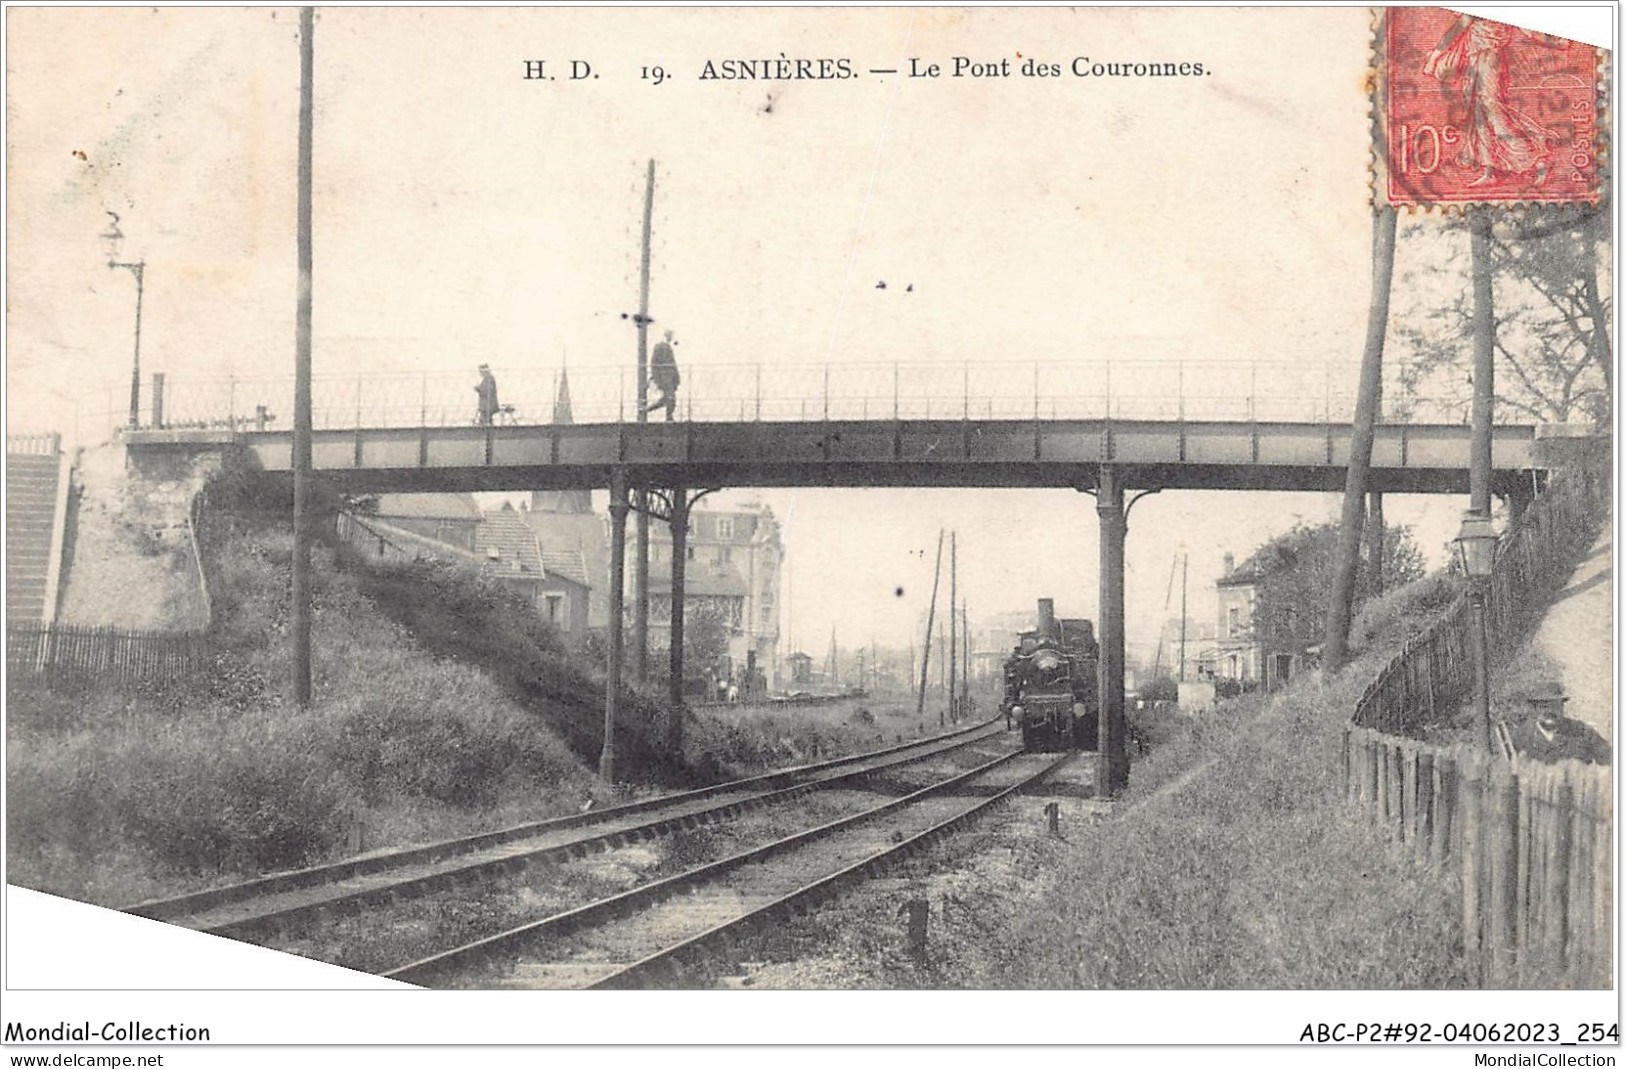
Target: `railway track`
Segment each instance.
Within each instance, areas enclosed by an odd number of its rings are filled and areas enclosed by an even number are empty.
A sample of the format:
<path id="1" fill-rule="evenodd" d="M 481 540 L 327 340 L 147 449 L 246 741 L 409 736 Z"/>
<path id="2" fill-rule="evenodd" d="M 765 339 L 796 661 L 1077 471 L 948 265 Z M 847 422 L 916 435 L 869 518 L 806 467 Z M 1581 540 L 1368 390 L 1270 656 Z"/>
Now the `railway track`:
<path id="1" fill-rule="evenodd" d="M 693 868 L 413 962 L 384 974 L 404 982 L 433 987 L 606 988 L 661 986 L 681 981 L 686 971 L 724 949 L 729 942 L 905 858 L 1014 793 L 1042 779 L 1072 757 L 1009 752 L 897 798 Z"/>
<path id="2" fill-rule="evenodd" d="M 344 916 L 539 866 L 561 864 L 690 828 L 733 819 L 745 813 L 927 761 L 1001 734 L 991 719 L 950 733 L 857 755 L 790 768 L 696 790 L 399 850 L 383 851 L 335 863 L 272 875 L 220 888 L 134 905 L 124 911 L 231 938 L 256 940 L 329 916 Z"/>

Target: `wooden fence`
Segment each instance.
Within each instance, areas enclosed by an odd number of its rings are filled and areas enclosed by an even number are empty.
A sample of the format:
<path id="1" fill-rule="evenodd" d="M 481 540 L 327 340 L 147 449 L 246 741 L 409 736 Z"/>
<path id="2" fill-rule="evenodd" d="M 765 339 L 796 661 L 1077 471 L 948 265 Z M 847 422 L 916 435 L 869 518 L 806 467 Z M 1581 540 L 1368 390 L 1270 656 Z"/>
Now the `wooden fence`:
<path id="1" fill-rule="evenodd" d="M 1485 987 L 1610 987 L 1613 967 L 1612 768 L 1575 761 L 1547 764 L 1464 744 L 1442 747 L 1404 736 L 1439 721 L 1472 695 L 1476 674 L 1472 610 L 1464 594 L 1441 618 L 1405 645 L 1364 692 L 1345 734 L 1344 769 L 1348 798 L 1393 830 L 1416 860 L 1459 874 L 1465 951 L 1470 978 Z M 1608 516 L 1611 487 L 1605 460 L 1564 470 L 1500 539 L 1485 610 L 1492 657 L 1509 655 L 1534 626 L 1590 547 Z"/>
<path id="2" fill-rule="evenodd" d="M 1393 830 L 1416 862 L 1459 875 L 1462 889 L 1462 926 L 1469 977 L 1485 987 L 1552 987 L 1606 989 L 1611 985 L 1613 940 L 1613 800 L 1611 767 L 1571 761 L 1554 764 L 1494 757 L 1464 743 L 1446 748 L 1351 725 L 1345 732 L 1344 759 L 1348 798 Z"/>
<path id="3" fill-rule="evenodd" d="M 55 683 L 91 677 L 124 685 L 137 685 L 191 678 L 208 669 L 211 646 L 207 632 L 167 634 L 129 630 L 112 627 L 88 627 L 21 621 L 7 623 L 6 661 L 9 674 L 43 676 Z"/>
<path id="4" fill-rule="evenodd" d="M 1492 655 L 1508 653 L 1537 624 L 1546 608 L 1595 539 L 1608 514 L 1610 491 L 1606 466 L 1587 465 L 1564 470 L 1501 537 L 1488 593 L 1486 613 Z M 1352 718 L 1354 724 L 1400 734 L 1412 733 L 1422 724 L 1434 721 L 1472 695 L 1474 685 L 1473 616 L 1464 593 L 1445 615 L 1416 636 L 1385 666 L 1360 699 Z"/>

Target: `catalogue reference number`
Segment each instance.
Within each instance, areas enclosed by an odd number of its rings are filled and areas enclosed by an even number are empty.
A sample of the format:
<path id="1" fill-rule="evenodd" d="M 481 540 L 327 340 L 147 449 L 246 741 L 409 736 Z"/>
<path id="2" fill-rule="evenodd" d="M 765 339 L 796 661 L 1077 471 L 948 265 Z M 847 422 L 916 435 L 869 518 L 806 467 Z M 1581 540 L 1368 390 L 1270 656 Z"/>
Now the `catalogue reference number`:
<path id="1" fill-rule="evenodd" d="M 1297 1040 L 1302 1043 L 1543 1043 L 1564 1044 L 1619 1043 L 1619 1024 L 1585 1023 L 1564 1027 L 1557 1023 L 1474 1022 L 1470 1023 L 1447 1022 L 1439 1026 L 1429 1023 L 1337 1022 L 1311 1022 L 1304 1025 Z M 1567 1064 L 1582 1065 L 1578 1061 Z"/>

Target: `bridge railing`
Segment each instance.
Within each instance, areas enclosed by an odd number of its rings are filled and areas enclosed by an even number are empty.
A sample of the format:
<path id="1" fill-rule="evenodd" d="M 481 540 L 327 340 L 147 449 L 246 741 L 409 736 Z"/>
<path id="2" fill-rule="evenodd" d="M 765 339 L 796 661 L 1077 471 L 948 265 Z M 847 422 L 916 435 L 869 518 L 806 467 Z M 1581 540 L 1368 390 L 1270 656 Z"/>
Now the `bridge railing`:
<path id="1" fill-rule="evenodd" d="M 1081 360 L 1014 362 L 920 362 L 797 364 L 698 364 L 683 366 L 673 418 L 702 421 L 794 421 L 901 419 L 1091 419 L 1348 423 L 1354 414 L 1353 373 L 1345 364 L 1172 360 Z M 313 421 L 317 429 L 472 425 L 476 422 L 476 373 L 470 372 L 319 374 L 313 379 Z M 635 421 L 639 402 L 635 369 L 628 367 L 495 367 L 502 421 L 530 425 L 552 423 L 562 381 L 567 377 L 571 422 L 586 424 Z M 292 377 L 192 379 L 172 377 L 165 386 L 164 426 L 283 430 L 292 425 Z M 1461 423 L 1467 416 L 1462 399 L 1393 392 L 1384 417 L 1390 422 Z M 1409 381 L 1403 364 L 1386 370 L 1392 384 Z M 650 385 L 645 405 L 657 404 L 661 393 Z M 665 419 L 657 407 L 648 418 Z"/>

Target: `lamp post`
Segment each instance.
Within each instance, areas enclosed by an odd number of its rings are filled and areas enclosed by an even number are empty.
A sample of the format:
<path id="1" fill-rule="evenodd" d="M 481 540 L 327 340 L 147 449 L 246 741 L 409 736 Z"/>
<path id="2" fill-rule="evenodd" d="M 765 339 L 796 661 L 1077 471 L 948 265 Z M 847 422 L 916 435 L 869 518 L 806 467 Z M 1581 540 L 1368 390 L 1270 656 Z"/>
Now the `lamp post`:
<path id="1" fill-rule="evenodd" d="M 1493 571 L 1498 540 L 1491 518 L 1480 510 L 1469 510 L 1464 514 L 1460 531 L 1454 542 L 1457 561 L 1469 580 L 1469 599 L 1473 608 L 1476 661 L 1475 702 L 1482 728 L 1486 752 L 1493 752 L 1489 702 L 1489 650 L 1487 620 L 1487 598 L 1489 581 Z"/>
<path id="2" fill-rule="evenodd" d="M 108 259 L 108 269 L 127 269 L 133 274 L 136 285 L 136 306 L 134 330 L 134 350 L 130 394 L 129 427 L 134 430 L 139 424 L 140 384 L 140 336 L 144 283 L 144 260 L 133 262 L 118 261 L 118 254 L 124 236 L 118 227 L 118 214 L 109 211 L 112 220 L 107 231 L 99 235 Z"/>

